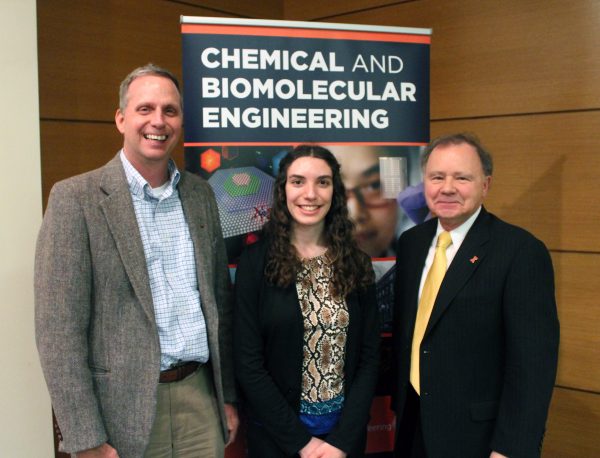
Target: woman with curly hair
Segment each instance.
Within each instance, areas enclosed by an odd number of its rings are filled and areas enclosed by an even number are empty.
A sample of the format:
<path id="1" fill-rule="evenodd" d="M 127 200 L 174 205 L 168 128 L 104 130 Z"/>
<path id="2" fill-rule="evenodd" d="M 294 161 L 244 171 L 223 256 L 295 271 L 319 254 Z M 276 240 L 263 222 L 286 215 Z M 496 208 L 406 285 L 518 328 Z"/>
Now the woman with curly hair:
<path id="1" fill-rule="evenodd" d="M 326 148 L 301 144 L 282 159 L 276 180 L 270 219 L 265 226 L 265 237 L 245 250 L 240 259 L 236 276 L 236 305 L 234 321 L 234 353 L 237 377 L 243 396 L 248 422 L 248 452 L 250 458 L 317 457 L 360 457 L 364 455 L 367 424 L 377 376 L 379 352 L 379 331 L 373 272 L 370 258 L 358 249 L 353 237 L 353 226 L 348 216 L 345 191 L 336 159 Z"/>

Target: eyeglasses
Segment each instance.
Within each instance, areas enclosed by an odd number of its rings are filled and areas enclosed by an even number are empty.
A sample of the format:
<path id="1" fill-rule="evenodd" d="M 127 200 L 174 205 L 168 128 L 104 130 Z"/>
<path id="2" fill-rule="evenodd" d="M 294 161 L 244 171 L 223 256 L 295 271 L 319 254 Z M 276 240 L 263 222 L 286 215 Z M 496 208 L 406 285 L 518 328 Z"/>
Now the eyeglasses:
<path id="1" fill-rule="evenodd" d="M 392 199 L 385 198 L 382 193 L 380 177 L 377 177 L 355 187 L 346 189 L 346 194 L 347 200 L 354 196 L 361 206 L 372 208 L 388 205 Z"/>

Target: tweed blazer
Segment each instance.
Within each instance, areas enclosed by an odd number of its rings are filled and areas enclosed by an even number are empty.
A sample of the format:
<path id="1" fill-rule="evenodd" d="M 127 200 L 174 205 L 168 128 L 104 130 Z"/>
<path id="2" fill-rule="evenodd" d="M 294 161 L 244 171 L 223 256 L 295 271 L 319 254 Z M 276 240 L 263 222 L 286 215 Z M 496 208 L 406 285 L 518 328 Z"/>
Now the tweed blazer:
<path id="1" fill-rule="evenodd" d="M 157 386 L 159 379 L 161 353 L 145 256 L 128 184 L 118 155 L 106 165 L 96 170 L 59 182 L 53 187 L 38 239 L 35 260 L 35 313 L 36 339 L 41 362 L 55 412 L 62 434 L 61 450 L 73 452 L 95 447 L 107 441 L 116 448 L 121 458 L 142 456 L 147 444 L 155 416 Z M 223 403 L 235 401 L 235 394 L 231 348 L 231 294 L 225 249 L 214 195 L 209 185 L 198 177 L 183 170 L 178 187 L 183 209 L 193 242 L 202 309 L 206 322 L 213 379 L 225 438 L 228 434 Z"/>
<path id="2" fill-rule="evenodd" d="M 559 335 L 559 328 L 554 292 L 554 277 L 550 256 L 543 243 L 521 228 L 506 223 L 482 209 L 451 263 L 440 287 L 421 345 L 420 369 L 421 381 L 420 409 L 422 430 L 428 458 L 486 458 L 493 449 L 512 458 L 539 457 L 548 409 L 556 375 Z M 424 263 L 437 227 L 437 218 L 403 232 L 398 243 L 397 260 L 394 342 L 398 380 L 394 406 L 398 417 L 402 417 L 409 381 L 411 346 L 417 309 L 419 287 Z"/>

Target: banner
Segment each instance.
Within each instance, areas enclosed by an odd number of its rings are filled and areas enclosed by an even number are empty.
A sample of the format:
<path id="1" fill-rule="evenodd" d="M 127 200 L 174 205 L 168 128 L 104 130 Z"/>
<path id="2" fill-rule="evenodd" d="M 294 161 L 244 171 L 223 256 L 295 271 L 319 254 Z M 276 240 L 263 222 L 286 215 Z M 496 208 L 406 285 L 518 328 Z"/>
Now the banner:
<path id="1" fill-rule="evenodd" d="M 403 230 L 427 217 L 422 191 L 419 152 L 429 141 L 429 70 L 430 30 L 341 24 L 189 17 L 183 16 L 182 21 L 184 121 L 185 168 L 206 178 L 215 192 L 230 262 L 233 266 L 244 247 L 255 240 L 269 215 L 274 180 L 282 157 L 298 143 L 317 143 L 330 149 L 341 164 L 342 177 L 347 190 L 349 212 L 356 225 L 356 236 L 359 247 L 372 256 L 376 273 L 383 342 L 382 367 L 369 429 L 368 452 L 371 457 L 389 456 L 393 446 L 393 415 L 389 409 L 393 289 L 394 241 Z M 228 457 L 243 457 L 243 445 L 237 444 L 238 449 L 228 449 Z"/>

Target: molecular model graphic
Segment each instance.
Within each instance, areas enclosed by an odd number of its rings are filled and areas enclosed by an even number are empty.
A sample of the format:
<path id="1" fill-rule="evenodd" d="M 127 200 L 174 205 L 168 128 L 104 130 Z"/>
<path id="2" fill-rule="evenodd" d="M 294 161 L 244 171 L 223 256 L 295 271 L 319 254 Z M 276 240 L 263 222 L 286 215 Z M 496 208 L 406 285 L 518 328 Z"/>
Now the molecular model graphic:
<path id="1" fill-rule="evenodd" d="M 271 205 L 272 192 L 274 183 L 274 178 L 255 167 L 243 167 L 239 168 L 223 169 L 215 171 L 208 181 L 215 192 L 224 237 L 227 238 L 260 230 L 268 218 Z"/>

